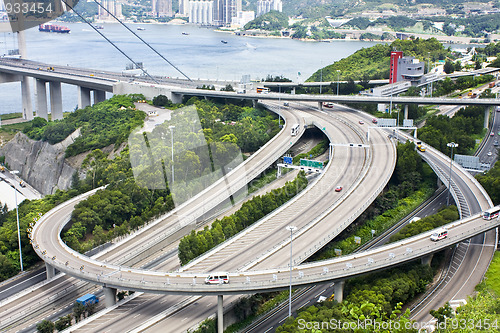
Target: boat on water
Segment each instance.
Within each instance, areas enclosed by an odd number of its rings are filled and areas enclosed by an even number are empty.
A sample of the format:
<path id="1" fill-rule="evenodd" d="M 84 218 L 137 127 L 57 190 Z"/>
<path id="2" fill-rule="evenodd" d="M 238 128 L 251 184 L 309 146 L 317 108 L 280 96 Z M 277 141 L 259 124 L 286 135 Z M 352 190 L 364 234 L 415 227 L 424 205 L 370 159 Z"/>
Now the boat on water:
<path id="1" fill-rule="evenodd" d="M 223 40 L 221 40 L 221 43 L 225 44 L 229 43 L 227 41 Z"/>
<path id="2" fill-rule="evenodd" d="M 39 25 L 39 31 L 46 32 L 65 33 L 70 33 L 71 30 L 68 27 L 56 25 L 54 24 L 43 24 Z"/>
<path id="3" fill-rule="evenodd" d="M 95 25 L 95 27 L 94 25 L 95 29 L 104 29 L 104 26 L 100 25 Z"/>
<path id="4" fill-rule="evenodd" d="M 137 27 L 137 30 L 141 31 L 146 30 L 145 28 L 141 27 Z"/>
<path id="5" fill-rule="evenodd" d="M 182 35 L 188 35 L 190 34 L 186 32 L 182 32 Z"/>

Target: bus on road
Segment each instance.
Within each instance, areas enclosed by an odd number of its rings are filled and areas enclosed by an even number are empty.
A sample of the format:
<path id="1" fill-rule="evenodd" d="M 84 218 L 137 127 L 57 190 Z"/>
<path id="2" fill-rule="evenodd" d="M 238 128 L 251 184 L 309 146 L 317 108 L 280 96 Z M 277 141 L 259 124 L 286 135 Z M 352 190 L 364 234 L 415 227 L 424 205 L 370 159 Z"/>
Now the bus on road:
<path id="1" fill-rule="evenodd" d="M 268 94 L 270 91 L 270 89 L 266 87 L 257 87 L 256 93 L 257 91 L 257 93 Z"/>
<path id="2" fill-rule="evenodd" d="M 500 213 L 500 206 L 496 206 L 496 207 L 491 208 L 483 212 L 483 219 L 488 220 L 490 220 L 498 217 Z"/>
<path id="3" fill-rule="evenodd" d="M 291 136 L 296 136 L 298 134 L 300 127 L 300 125 L 298 124 L 294 124 L 291 129 Z"/>

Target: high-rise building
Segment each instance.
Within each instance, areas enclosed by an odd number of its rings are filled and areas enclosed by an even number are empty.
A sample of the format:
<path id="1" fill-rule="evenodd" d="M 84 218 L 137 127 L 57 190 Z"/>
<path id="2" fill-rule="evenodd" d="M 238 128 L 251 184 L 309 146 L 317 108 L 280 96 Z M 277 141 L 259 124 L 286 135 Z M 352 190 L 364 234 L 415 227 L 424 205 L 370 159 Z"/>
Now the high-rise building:
<path id="1" fill-rule="evenodd" d="M 282 12 L 282 1 L 280 0 L 258 0 L 257 5 L 257 17 L 262 15 L 273 10 L 280 12 Z"/>
<path id="2" fill-rule="evenodd" d="M 189 0 L 179 0 L 179 12 L 180 16 L 189 17 L 189 8 L 190 10 Z"/>
<path id="3" fill-rule="evenodd" d="M 201 0 L 203 1 L 189 1 L 189 23 L 208 25 L 212 25 L 213 21 L 213 5 L 214 1 L 207 1 Z"/>
<path id="4" fill-rule="evenodd" d="M 230 26 L 232 22 L 232 18 L 237 16 L 237 13 L 242 10 L 242 0 L 214 0 L 214 16 L 213 14 L 214 21 L 214 25 L 225 26 Z"/>
<path id="5" fill-rule="evenodd" d="M 172 5 L 172 0 L 152 0 L 152 12 L 153 16 L 160 17 L 169 17 L 173 16 Z"/>
<path id="6" fill-rule="evenodd" d="M 232 22 L 231 25 L 233 27 L 240 28 L 244 27 L 247 23 L 255 19 L 255 12 L 253 11 L 238 11 L 236 16 L 232 18 Z"/>
<path id="7" fill-rule="evenodd" d="M 102 0 L 101 3 L 102 6 L 108 10 L 104 10 L 100 5 L 98 8 L 98 17 L 103 20 L 112 19 L 111 14 L 119 18 L 123 18 L 122 9 L 122 4 L 120 1 L 114 0 Z"/>

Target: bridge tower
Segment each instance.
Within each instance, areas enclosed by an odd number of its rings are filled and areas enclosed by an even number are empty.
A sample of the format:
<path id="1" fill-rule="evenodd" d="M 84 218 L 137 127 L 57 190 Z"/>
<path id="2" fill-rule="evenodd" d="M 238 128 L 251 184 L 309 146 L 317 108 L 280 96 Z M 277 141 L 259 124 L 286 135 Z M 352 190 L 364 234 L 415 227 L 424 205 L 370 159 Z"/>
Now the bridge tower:
<path id="1" fill-rule="evenodd" d="M 29 77 L 26 76 L 22 76 L 21 81 L 22 105 L 23 118 L 29 120 L 33 120 L 33 111 L 31 97 L 31 93 L 29 81 Z M 27 56 L 25 35 L 24 31 L 17 32 L 18 38 L 18 47 L 21 59 L 26 59 Z"/>

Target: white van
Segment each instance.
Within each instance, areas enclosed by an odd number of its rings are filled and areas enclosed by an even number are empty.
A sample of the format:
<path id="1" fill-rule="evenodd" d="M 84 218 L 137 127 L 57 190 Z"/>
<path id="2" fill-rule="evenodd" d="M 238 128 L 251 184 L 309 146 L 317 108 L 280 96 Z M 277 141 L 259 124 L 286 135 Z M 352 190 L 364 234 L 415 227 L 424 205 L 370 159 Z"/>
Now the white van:
<path id="1" fill-rule="evenodd" d="M 205 281 L 206 284 L 216 284 L 229 283 L 229 278 L 228 273 L 213 273 L 206 278 Z"/>
<path id="2" fill-rule="evenodd" d="M 431 241 L 438 241 L 447 237 L 448 233 L 449 232 L 445 229 L 439 229 L 433 233 L 430 237 Z"/>

